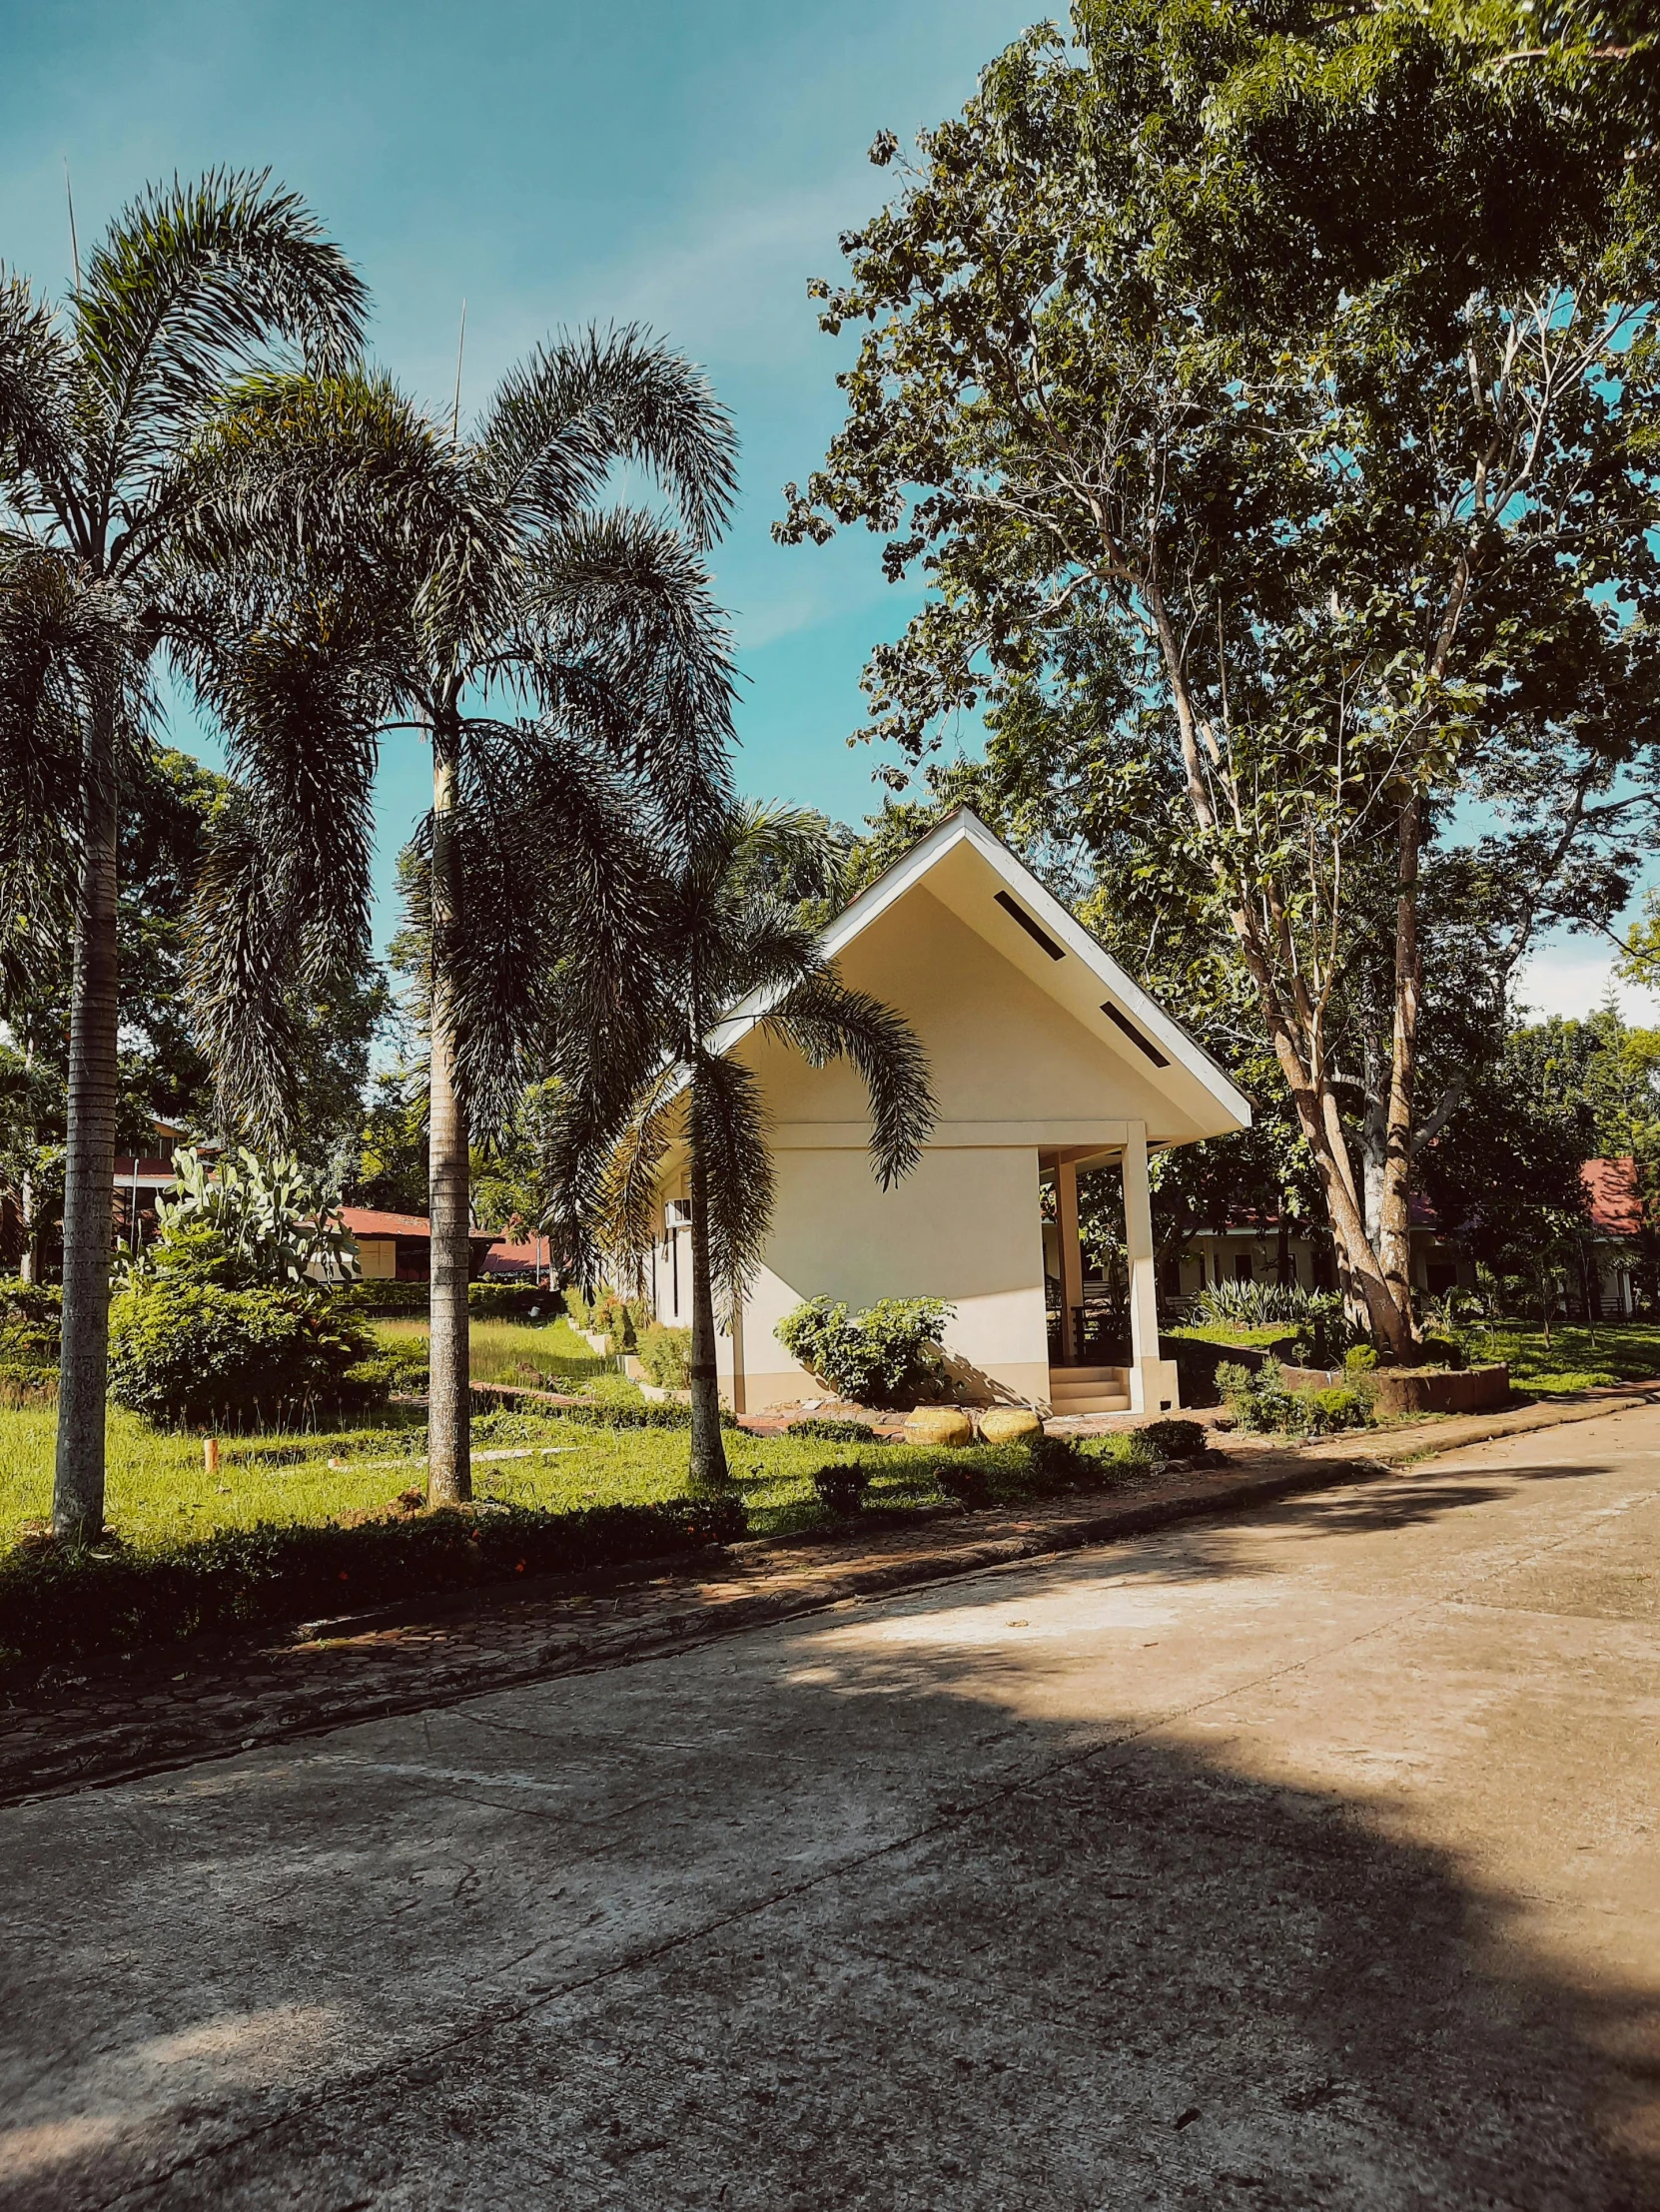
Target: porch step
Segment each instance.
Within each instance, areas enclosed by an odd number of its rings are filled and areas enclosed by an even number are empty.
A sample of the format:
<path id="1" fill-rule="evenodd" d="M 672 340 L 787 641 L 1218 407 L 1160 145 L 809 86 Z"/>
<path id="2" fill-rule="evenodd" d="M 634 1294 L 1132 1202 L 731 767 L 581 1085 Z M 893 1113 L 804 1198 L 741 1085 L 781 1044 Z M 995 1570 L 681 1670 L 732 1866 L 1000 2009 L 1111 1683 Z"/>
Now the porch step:
<path id="1" fill-rule="evenodd" d="M 1074 1415 L 1127 1412 L 1131 1406 L 1128 1371 L 1121 1366 L 1052 1367 L 1050 1381 L 1050 1403 L 1056 1415 Z"/>

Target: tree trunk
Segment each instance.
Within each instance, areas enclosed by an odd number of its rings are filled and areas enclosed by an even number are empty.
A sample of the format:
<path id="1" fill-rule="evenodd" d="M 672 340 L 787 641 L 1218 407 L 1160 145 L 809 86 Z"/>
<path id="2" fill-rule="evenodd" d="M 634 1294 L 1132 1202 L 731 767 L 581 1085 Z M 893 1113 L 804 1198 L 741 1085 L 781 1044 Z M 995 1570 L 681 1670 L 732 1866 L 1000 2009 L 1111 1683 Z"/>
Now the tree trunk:
<path id="1" fill-rule="evenodd" d="M 456 1062 L 446 986 L 450 950 L 460 923 L 461 883 L 450 823 L 456 799 L 458 733 L 453 725 L 434 724 L 431 735 L 433 760 L 433 827 L 432 831 L 429 1135 L 430 1282 L 429 1287 L 428 1504 L 460 1504 L 471 1499 L 468 1288 L 470 1223 L 468 1133 L 464 1093 Z"/>
<path id="2" fill-rule="evenodd" d="M 112 1253 L 118 1060 L 117 840 L 118 804 L 114 725 L 107 712 L 88 717 L 84 751 L 83 852 L 77 899 L 68 1088 L 65 1175 L 62 1343 L 53 1514 L 54 1533 L 62 1540 L 92 1542 L 103 1532 L 108 1323 Z"/>
<path id="3" fill-rule="evenodd" d="M 1290 1249 L 1289 1220 L 1285 1204 L 1285 1194 L 1281 1191 L 1277 1212 L 1275 1270 L 1277 1286 L 1283 1288 L 1292 1286 L 1296 1280 Z"/>
<path id="4" fill-rule="evenodd" d="M 1387 1289 L 1410 1331 L 1410 1197 L 1416 1066 L 1416 1040 L 1421 970 L 1416 924 L 1416 906 L 1422 833 L 1421 799 L 1415 785 L 1400 806 L 1397 823 L 1397 888 L 1394 1001 L 1390 1082 L 1378 1257 Z"/>
<path id="5" fill-rule="evenodd" d="M 707 1187 L 705 1169 L 694 1131 L 690 1154 L 692 1307 L 691 1352 L 689 1367 L 691 1424 L 690 1483 L 694 1492 L 723 1490 L 731 1484 L 720 1421 L 714 1310 L 707 1229 Z"/>
<path id="6" fill-rule="evenodd" d="M 1363 1216 L 1367 1236 L 1375 1252 L 1381 1245 L 1388 1121 L 1388 1088 L 1379 1043 L 1368 1015 L 1362 1049 L 1363 1092 L 1361 1133 Z"/>

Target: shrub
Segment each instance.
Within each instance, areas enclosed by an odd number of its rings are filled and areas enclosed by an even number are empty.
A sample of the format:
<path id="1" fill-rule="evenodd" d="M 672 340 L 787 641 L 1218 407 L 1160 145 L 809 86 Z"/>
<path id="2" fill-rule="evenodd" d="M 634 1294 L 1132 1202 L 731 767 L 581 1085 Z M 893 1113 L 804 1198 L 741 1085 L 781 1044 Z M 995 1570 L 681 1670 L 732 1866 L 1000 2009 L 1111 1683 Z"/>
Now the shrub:
<path id="1" fill-rule="evenodd" d="M 827 1510 L 839 1516 L 850 1517 L 862 1509 L 871 1478 L 869 1471 L 856 1463 L 827 1465 L 814 1470 L 810 1478 L 821 1503 Z"/>
<path id="2" fill-rule="evenodd" d="M 653 1322 L 640 1332 L 637 1345 L 638 1356 L 655 1386 L 667 1389 L 680 1389 L 688 1386 L 691 1342 L 690 1329 L 674 1328 Z"/>
<path id="3" fill-rule="evenodd" d="M 0 1278 L 0 1364 L 30 1369 L 52 1369 L 58 1362 L 61 1336 L 62 1295 L 59 1287 L 24 1282 L 19 1278 Z"/>
<path id="4" fill-rule="evenodd" d="M 690 1427 L 691 1411 L 689 1405 L 678 1403 L 627 1402 L 615 1403 L 595 1399 L 558 1405 L 548 1405 L 536 1418 L 579 1425 L 627 1429 L 649 1428 L 684 1429 Z M 735 1429 L 739 1426 L 735 1413 L 723 1406 L 719 1412 L 722 1428 Z"/>
<path id="5" fill-rule="evenodd" d="M 1207 1444 L 1207 1433 L 1202 1423 L 1177 1417 L 1148 1422 L 1139 1432 L 1146 1441 L 1151 1452 L 1161 1460 L 1192 1456 L 1203 1451 Z"/>
<path id="6" fill-rule="evenodd" d="M 0 1561 L 0 1643 L 6 1662 L 42 1663 L 174 1643 L 205 1632 L 244 1629 L 534 1574 L 582 1570 L 736 1541 L 747 1532 L 742 1504 L 724 1498 L 602 1506 L 562 1512 L 493 1504 L 485 1511 L 442 1510 L 344 1525 L 272 1524 L 222 1532 L 202 1542 L 132 1552 L 109 1542 L 93 1550 L 40 1542 L 19 1546 Z"/>
<path id="7" fill-rule="evenodd" d="M 59 1371 L 57 1365 L 42 1365 L 19 1361 L 0 1360 L 0 1410 L 16 1410 L 27 1407 L 54 1405 L 57 1401 L 59 1388 Z"/>
<path id="8" fill-rule="evenodd" d="M 1234 1364 L 1220 1369 L 1218 1378 L 1228 1405 L 1242 1429 L 1290 1435 L 1317 1435 L 1368 1425 L 1372 1418 L 1371 1391 L 1366 1387 L 1363 1370 L 1356 1369 L 1350 1381 L 1307 1391 L 1288 1390 L 1277 1369 L 1268 1365 L 1254 1372 Z"/>
<path id="9" fill-rule="evenodd" d="M 1026 1447 L 1029 1466 L 1034 1480 L 1042 1487 L 1060 1489 L 1075 1488 L 1087 1482 L 1092 1474 L 1089 1461 L 1078 1445 L 1068 1438 L 1048 1434 L 1034 1437 Z"/>
<path id="10" fill-rule="evenodd" d="M 485 1277 L 471 1281 L 468 1287 L 468 1309 L 472 1317 L 486 1319 L 528 1319 L 557 1317 L 560 1305 L 558 1294 L 541 1285 Z"/>
<path id="11" fill-rule="evenodd" d="M 777 1324 L 775 1334 L 787 1351 L 842 1396 L 877 1407 L 906 1406 L 941 1395 L 944 1382 L 943 1333 L 956 1308 L 943 1300 L 924 1298 L 884 1300 L 851 1317 L 844 1302 L 819 1297 L 805 1301 Z"/>
<path id="12" fill-rule="evenodd" d="M 231 1427 L 309 1423 L 323 1414 L 362 1409 L 384 1401 L 388 1384 L 375 1368 L 376 1341 L 325 1292 L 287 1285 L 235 1290 L 218 1283 L 162 1280 L 126 1291 L 111 1306 L 109 1389 L 118 1403 L 161 1422 Z"/>
<path id="13" fill-rule="evenodd" d="M 1466 1356 L 1463 1344 L 1454 1338 L 1429 1335 L 1422 1338 L 1418 1347 L 1419 1364 L 1462 1370 L 1466 1364 Z"/>
<path id="14" fill-rule="evenodd" d="M 869 1424 L 855 1419 L 812 1416 L 790 1423 L 788 1433 L 791 1437 L 825 1442 L 882 1445 L 888 1441 Z"/>
<path id="15" fill-rule="evenodd" d="M 940 1492 L 966 1509 L 982 1507 L 990 1501 L 990 1484 L 984 1469 L 971 1463 L 952 1461 L 932 1469 L 932 1479 Z"/>
<path id="16" fill-rule="evenodd" d="M 1310 1368 L 1329 1369 L 1342 1362 L 1350 1348 L 1355 1346 L 1358 1333 L 1336 1293 L 1320 1292 L 1310 1295 L 1291 1347 L 1292 1363 Z"/>
<path id="17" fill-rule="evenodd" d="M 563 1290 L 563 1302 L 568 1318 L 579 1331 L 586 1331 L 592 1326 L 590 1302 L 580 1290 L 573 1286 Z"/>
<path id="18" fill-rule="evenodd" d="M 1299 1394 L 1306 1407 L 1307 1433 L 1317 1435 L 1368 1426 L 1372 1418 L 1370 1404 L 1366 1394 L 1350 1384 L 1338 1384 Z"/>
<path id="19" fill-rule="evenodd" d="M 335 1287 L 333 1294 L 339 1307 L 348 1311 L 380 1316 L 426 1314 L 428 1310 L 430 1286 L 427 1281 L 408 1281 L 389 1278 L 370 1278 Z"/>
<path id="20" fill-rule="evenodd" d="M 1276 1365 L 1270 1362 L 1253 1371 L 1238 1363 L 1228 1363 L 1218 1368 L 1217 1381 L 1226 1405 L 1242 1430 L 1265 1433 L 1299 1433 L 1303 1424 L 1302 1402 L 1286 1387 Z"/>

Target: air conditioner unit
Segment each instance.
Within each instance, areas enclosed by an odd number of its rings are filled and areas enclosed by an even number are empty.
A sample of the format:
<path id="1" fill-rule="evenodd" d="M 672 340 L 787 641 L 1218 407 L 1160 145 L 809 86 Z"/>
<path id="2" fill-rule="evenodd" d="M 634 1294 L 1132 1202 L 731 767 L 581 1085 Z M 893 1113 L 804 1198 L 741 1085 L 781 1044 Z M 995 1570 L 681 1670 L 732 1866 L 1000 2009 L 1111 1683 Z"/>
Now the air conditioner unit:
<path id="1" fill-rule="evenodd" d="M 670 1198 L 665 1203 L 665 1224 L 668 1231 L 691 1227 L 691 1208 L 689 1200 Z"/>

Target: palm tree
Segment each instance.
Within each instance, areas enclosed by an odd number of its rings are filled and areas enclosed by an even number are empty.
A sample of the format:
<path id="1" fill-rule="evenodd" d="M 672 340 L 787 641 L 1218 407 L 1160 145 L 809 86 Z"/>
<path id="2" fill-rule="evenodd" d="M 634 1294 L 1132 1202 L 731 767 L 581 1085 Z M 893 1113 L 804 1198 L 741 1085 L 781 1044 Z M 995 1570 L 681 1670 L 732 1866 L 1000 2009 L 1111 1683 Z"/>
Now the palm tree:
<path id="1" fill-rule="evenodd" d="M 0 626 L 4 804 L 0 971 L 38 931 L 37 891 L 66 902 L 74 949 L 64 1229 L 64 1331 L 53 1521 L 61 1537 L 94 1537 L 103 1525 L 106 1360 L 117 1083 L 116 860 L 122 766 L 142 739 L 146 670 L 169 630 L 157 587 L 183 517 L 179 462 L 218 390 L 275 346 L 302 349 L 322 365 L 351 356 L 360 344 L 366 297 L 361 282 L 297 197 L 258 174 L 211 173 L 195 183 L 151 188 L 117 218 L 57 314 L 20 279 L 0 277 L 0 513 L 15 620 Z M 60 625 L 79 628 L 65 671 L 42 689 L 40 656 Z M 30 773 L 47 778 L 55 797 L 47 813 L 16 802 Z M 78 725 L 69 751 L 64 714 Z"/>
<path id="2" fill-rule="evenodd" d="M 691 1477 L 695 1487 L 716 1489 L 729 1479 L 720 1425 L 715 1356 L 716 1303 L 731 1313 L 760 1262 L 771 1222 L 774 1184 L 761 1098 L 753 1073 L 725 1050 L 734 1019 L 751 1019 L 762 1036 L 787 1043 L 816 1068 L 843 1057 L 860 1073 L 870 1102 L 872 1165 L 885 1188 L 915 1165 L 936 1116 L 925 1055 L 901 1015 L 842 982 L 802 901 L 832 897 L 845 857 L 823 817 L 805 811 L 733 805 L 698 835 L 681 858 L 663 860 L 633 913 L 635 941 L 621 982 L 578 936 L 564 947 L 557 986 L 564 1110 L 553 1163 L 562 1210 L 595 1256 L 635 1273 L 651 1241 L 665 1158 L 677 1141 L 685 1144 L 692 1205 Z"/>
<path id="3" fill-rule="evenodd" d="M 470 1133 L 505 1118 L 536 1023 L 549 934 L 573 925 L 602 947 L 626 912 L 626 876 L 606 856 L 622 775 L 663 833 L 680 835 L 725 799 L 732 681 L 726 639 L 695 555 L 722 527 L 734 486 L 732 425 L 700 372 L 651 336 L 632 329 L 552 341 L 504 378 L 470 436 L 429 418 L 374 374 L 252 379 L 199 447 L 192 557 L 199 569 L 200 677 L 223 717 L 247 801 L 222 838 L 202 908 L 199 998 L 204 1034 L 230 1111 L 259 1130 L 282 1118 L 280 981 L 361 958 L 366 944 L 372 777 L 383 732 L 417 726 L 432 747 L 432 806 L 415 838 L 417 918 L 428 948 L 430 1299 L 429 1499 L 454 1503 L 470 1497 L 467 1279 Z M 609 471 L 621 462 L 650 472 L 675 507 L 683 536 L 644 513 L 599 505 Z"/>

